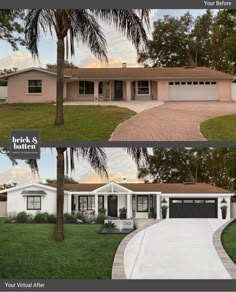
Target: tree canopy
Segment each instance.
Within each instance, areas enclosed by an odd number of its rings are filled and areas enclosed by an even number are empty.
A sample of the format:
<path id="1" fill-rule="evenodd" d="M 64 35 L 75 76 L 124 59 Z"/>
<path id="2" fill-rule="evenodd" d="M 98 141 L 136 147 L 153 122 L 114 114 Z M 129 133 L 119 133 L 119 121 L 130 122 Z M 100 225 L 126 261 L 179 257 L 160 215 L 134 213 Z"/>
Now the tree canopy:
<path id="1" fill-rule="evenodd" d="M 175 17 L 168 15 L 154 22 L 154 29 L 152 35 L 152 39 L 148 41 L 148 46 L 146 50 L 139 53 L 138 61 L 143 63 L 147 66 L 169 66 L 169 67 L 194 65 L 195 66 L 205 66 L 230 73 L 236 73 L 236 10 L 220 10 L 216 13 L 211 10 L 207 10 L 203 15 L 194 18 L 189 12 L 180 17 Z"/>
<path id="2" fill-rule="evenodd" d="M 149 156 L 147 166 L 139 169 L 139 178 L 143 178 L 145 182 L 166 183 L 202 182 L 207 183 L 231 190 L 236 190 L 236 149 L 218 148 L 187 148 L 183 149 L 179 148 L 155 148 L 152 155 Z"/>

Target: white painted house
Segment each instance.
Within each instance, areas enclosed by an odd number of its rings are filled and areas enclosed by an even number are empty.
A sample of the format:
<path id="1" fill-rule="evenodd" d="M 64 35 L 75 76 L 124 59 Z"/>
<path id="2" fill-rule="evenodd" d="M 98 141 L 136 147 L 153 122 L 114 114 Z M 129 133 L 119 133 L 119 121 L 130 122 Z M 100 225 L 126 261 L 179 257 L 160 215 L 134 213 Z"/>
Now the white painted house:
<path id="1" fill-rule="evenodd" d="M 202 183 L 190 183 L 156 184 L 130 183 L 120 184 L 113 182 L 105 184 L 65 184 L 64 201 L 64 212 L 72 213 L 73 212 L 82 212 L 89 215 L 98 215 L 99 209 L 105 208 L 108 217 L 115 218 L 119 217 L 119 211 L 122 207 L 127 209 L 127 218 L 162 218 L 162 206 L 167 206 L 167 218 L 222 218 L 221 207 L 227 205 L 227 219 L 230 219 L 231 209 L 231 197 L 235 194 L 225 189 Z M 51 214 L 56 214 L 56 188 L 52 186 L 34 183 L 26 185 L 16 186 L 0 192 L 1 193 L 7 192 L 7 215 L 9 216 L 24 211 L 34 215 L 38 212 L 47 212 Z"/>

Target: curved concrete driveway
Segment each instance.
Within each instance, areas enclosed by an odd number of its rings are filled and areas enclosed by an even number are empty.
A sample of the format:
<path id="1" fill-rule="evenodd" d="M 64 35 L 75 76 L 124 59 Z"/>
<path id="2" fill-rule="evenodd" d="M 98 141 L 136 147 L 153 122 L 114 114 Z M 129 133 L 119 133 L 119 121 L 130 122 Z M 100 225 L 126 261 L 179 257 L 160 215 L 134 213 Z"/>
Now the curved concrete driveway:
<path id="1" fill-rule="evenodd" d="M 214 219 L 170 219 L 168 220 L 163 220 L 159 223 L 147 228 L 136 235 L 130 240 L 125 250 L 124 257 L 124 265 L 127 279 L 232 279 L 220 259 L 215 249 L 213 242 L 213 234 L 220 226 L 226 223 L 226 220 Z"/>
<path id="2" fill-rule="evenodd" d="M 110 140 L 113 141 L 202 141 L 207 140 L 200 134 L 199 127 L 200 123 L 208 119 L 218 116 L 233 114 L 236 114 L 236 102 L 205 101 L 207 102 L 168 102 L 162 105 L 147 110 L 140 113 L 121 124 L 114 131 Z"/>

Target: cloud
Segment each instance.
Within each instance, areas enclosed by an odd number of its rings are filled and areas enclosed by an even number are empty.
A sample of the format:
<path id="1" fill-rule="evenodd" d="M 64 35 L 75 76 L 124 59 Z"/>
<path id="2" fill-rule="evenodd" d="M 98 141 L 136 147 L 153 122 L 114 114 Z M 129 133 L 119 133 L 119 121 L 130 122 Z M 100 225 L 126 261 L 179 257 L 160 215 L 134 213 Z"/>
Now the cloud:
<path id="1" fill-rule="evenodd" d="M 122 65 L 122 63 L 126 63 L 128 61 L 121 57 L 113 57 L 109 58 L 108 63 L 104 62 L 102 62 L 96 58 L 92 56 L 88 56 L 90 57 L 87 57 L 80 62 L 79 67 L 88 68 L 110 68 L 108 67 L 113 68 L 118 67 L 119 69 Z M 127 63 L 128 68 L 129 67 L 137 67 L 138 65 L 139 64 L 132 62 Z"/>
<path id="2" fill-rule="evenodd" d="M 21 184 L 25 184 L 33 182 L 37 182 L 39 181 L 39 177 L 33 175 L 30 169 L 27 168 L 15 167 L 5 171 L 7 172 L 0 173 L 0 184 L 15 182 L 20 185 Z"/>
<path id="3" fill-rule="evenodd" d="M 122 172 L 113 172 L 109 173 L 109 178 L 102 177 L 93 172 L 86 172 L 81 178 L 80 182 L 83 183 L 105 183 L 113 181 L 118 183 L 122 183 L 126 182 L 128 183 L 135 182 L 139 182 L 141 181 L 136 178 L 138 177 L 129 177 L 125 176 Z M 124 179 L 125 177 L 125 181 Z"/>
<path id="4" fill-rule="evenodd" d="M 0 60 L 0 68 L 2 69 L 6 69 L 10 68 L 15 67 L 19 69 L 23 69 L 31 67 L 35 67 L 40 66 L 40 65 L 39 61 L 33 59 L 31 54 L 30 53 L 16 52 L 13 54 L 8 56 L 1 59 Z"/>

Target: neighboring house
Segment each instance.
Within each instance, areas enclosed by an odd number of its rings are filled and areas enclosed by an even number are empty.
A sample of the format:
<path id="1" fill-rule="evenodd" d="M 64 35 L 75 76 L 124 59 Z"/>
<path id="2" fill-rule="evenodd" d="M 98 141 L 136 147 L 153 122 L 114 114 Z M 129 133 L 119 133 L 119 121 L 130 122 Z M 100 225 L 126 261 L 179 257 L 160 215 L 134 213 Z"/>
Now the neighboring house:
<path id="1" fill-rule="evenodd" d="M 140 183 L 126 183 L 120 184 L 111 182 L 106 184 L 65 184 L 64 201 L 64 213 L 81 212 L 91 215 L 98 215 L 100 209 L 105 208 L 107 216 L 114 218 L 119 217 L 119 209 L 123 208 L 127 208 L 127 218 L 162 218 L 161 207 L 164 205 L 168 207 L 167 218 L 222 218 L 221 211 L 222 205 L 227 206 L 227 219 L 230 219 L 231 209 L 231 196 L 235 194 L 224 189 L 203 183 L 187 183 L 183 184 L 179 183 L 148 184 Z M 3 191 L 7 193 L 7 216 L 24 211 L 28 213 L 35 214 L 38 212 L 46 212 L 56 214 L 56 188 L 48 185 L 32 183 L 34 184 L 13 187 Z"/>
<path id="2" fill-rule="evenodd" d="M 122 68 L 66 68 L 64 72 L 64 100 L 69 101 L 126 100 L 156 100 L 160 101 L 199 100 L 209 100 L 232 101 L 232 94 L 231 83 L 235 76 L 205 67 L 176 67 L 146 68 L 128 68 L 124 63 Z M 37 68 L 30 68 L 23 70 L 14 72 L 3 77 L 8 79 L 8 86 L 7 103 L 48 103 L 56 101 L 56 75 L 55 70 L 49 70 Z"/>

